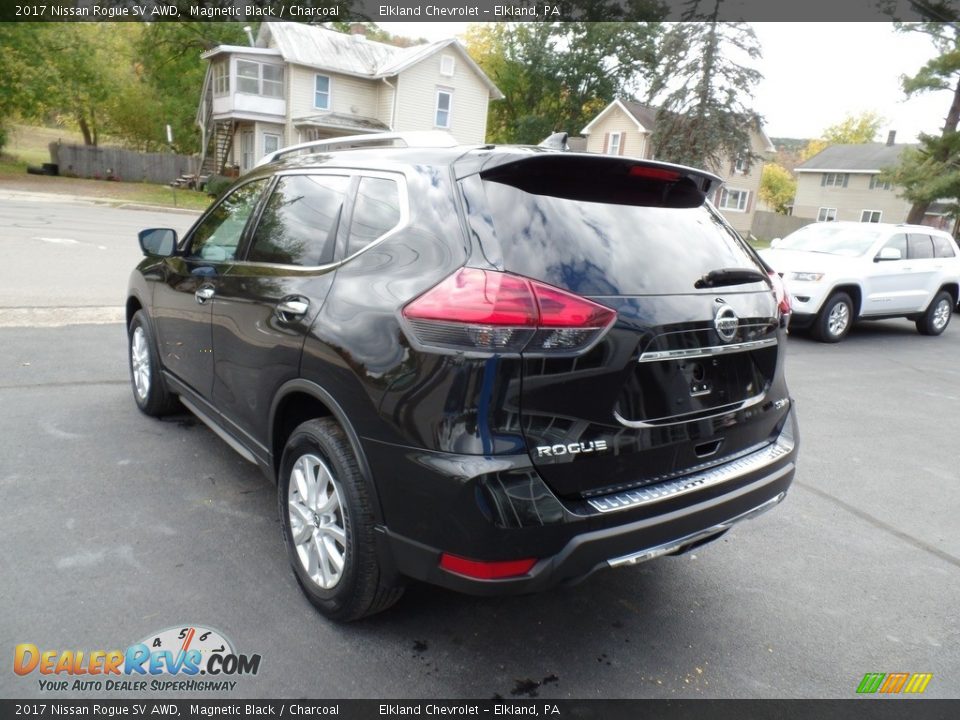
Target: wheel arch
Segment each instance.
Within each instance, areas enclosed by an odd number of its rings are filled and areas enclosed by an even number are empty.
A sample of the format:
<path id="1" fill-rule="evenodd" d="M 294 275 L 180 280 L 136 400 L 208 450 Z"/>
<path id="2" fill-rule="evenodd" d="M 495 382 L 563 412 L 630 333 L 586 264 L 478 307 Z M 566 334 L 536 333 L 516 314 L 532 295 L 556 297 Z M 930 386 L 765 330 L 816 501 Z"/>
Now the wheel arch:
<path id="1" fill-rule="evenodd" d="M 125 325 L 128 329 L 135 313 L 144 308 L 144 304 L 138 296 L 134 294 L 129 296 L 126 302 L 125 309 L 125 317 L 126 321 Z"/>
<path id="2" fill-rule="evenodd" d="M 350 422 L 347 413 L 332 395 L 316 383 L 302 379 L 295 379 L 286 383 L 278 390 L 271 405 L 269 418 L 270 438 L 270 455 L 274 481 L 279 482 L 279 471 L 284 447 L 289 436 L 298 425 L 308 420 L 321 417 L 332 417 L 344 431 L 357 460 L 360 471 L 372 499 L 372 508 L 377 524 L 383 524 L 383 515 L 379 497 L 365 453 L 358 434 Z"/>
<path id="3" fill-rule="evenodd" d="M 953 282 L 942 284 L 938 292 L 944 291 L 951 295 L 954 308 L 956 308 L 960 302 L 960 284 Z"/>
<path id="4" fill-rule="evenodd" d="M 825 296 L 824 305 L 834 295 L 839 292 L 843 292 L 850 296 L 854 307 L 854 315 L 853 320 L 858 319 L 862 313 L 862 309 L 863 293 L 861 287 L 855 283 L 840 284 L 832 288 Z"/>

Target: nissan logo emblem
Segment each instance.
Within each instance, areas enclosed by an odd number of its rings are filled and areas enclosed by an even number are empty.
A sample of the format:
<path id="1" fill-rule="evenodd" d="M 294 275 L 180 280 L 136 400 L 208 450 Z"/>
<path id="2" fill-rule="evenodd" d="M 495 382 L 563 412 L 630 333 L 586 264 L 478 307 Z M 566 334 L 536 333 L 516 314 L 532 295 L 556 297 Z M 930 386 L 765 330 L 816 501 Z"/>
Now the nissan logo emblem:
<path id="1" fill-rule="evenodd" d="M 739 320 L 737 314 L 730 306 L 725 304 L 718 309 L 714 319 L 714 325 L 717 333 L 721 340 L 725 342 L 731 342 L 736 336 L 739 324 Z"/>

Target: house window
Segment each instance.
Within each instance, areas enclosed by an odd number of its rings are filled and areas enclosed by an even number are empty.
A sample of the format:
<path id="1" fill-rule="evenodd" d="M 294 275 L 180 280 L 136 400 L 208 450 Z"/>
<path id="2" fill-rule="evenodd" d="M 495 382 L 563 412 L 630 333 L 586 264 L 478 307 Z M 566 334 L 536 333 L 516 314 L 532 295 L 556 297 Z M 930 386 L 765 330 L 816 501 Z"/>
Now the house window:
<path id="1" fill-rule="evenodd" d="M 280 146 L 280 135 L 271 133 L 263 133 L 263 145 L 264 155 L 268 155 L 277 151 Z"/>
<path id="2" fill-rule="evenodd" d="M 742 153 L 735 158 L 733 169 L 733 174 L 747 174 L 749 170 L 748 158 Z"/>
<path id="3" fill-rule="evenodd" d="M 882 211 L 872 210 L 863 210 L 861 214 L 861 222 L 877 223 L 881 222 Z"/>
<path id="4" fill-rule="evenodd" d="M 453 76 L 455 71 L 455 58 L 451 55 L 442 55 L 440 63 L 440 74 L 446 76 Z"/>
<path id="5" fill-rule="evenodd" d="M 442 128 L 449 128 L 452 105 L 452 91 L 446 90 L 438 90 L 437 93 L 435 117 L 435 126 Z"/>
<path id="6" fill-rule="evenodd" d="M 255 146 L 254 137 L 254 132 L 251 130 L 245 130 L 241 132 L 241 169 L 245 172 L 253 168 L 254 161 Z"/>
<path id="7" fill-rule="evenodd" d="M 879 180 L 880 175 L 871 175 L 870 180 L 870 189 L 880 189 L 888 191 L 892 189 L 892 184 L 889 182 L 883 182 Z"/>
<path id="8" fill-rule="evenodd" d="M 623 133 L 617 132 L 610 134 L 608 143 L 607 154 L 614 155 L 620 155 L 622 151 Z"/>
<path id="9" fill-rule="evenodd" d="M 330 77 L 319 74 L 315 76 L 315 91 L 314 104 L 315 108 L 319 109 L 330 110 Z"/>
<path id="10" fill-rule="evenodd" d="M 827 187 L 846 187 L 848 183 L 848 173 L 823 173 L 822 178 L 821 185 Z"/>
<path id="11" fill-rule="evenodd" d="M 745 190 L 740 190 L 729 188 L 722 188 L 718 205 L 719 208 L 739 212 L 745 212 L 747 208 L 750 192 Z"/>
<path id="12" fill-rule="evenodd" d="M 213 64 L 213 87 L 215 96 L 223 96 L 229 94 L 230 87 L 229 78 L 229 66 L 227 62 L 218 62 Z"/>
<path id="13" fill-rule="evenodd" d="M 817 218 L 818 222 L 828 222 L 837 220 L 836 219 L 837 208 L 820 207 Z"/>
<path id="14" fill-rule="evenodd" d="M 242 93 L 259 95 L 279 98 L 283 98 L 283 83 L 284 69 L 280 66 L 244 60 L 237 60 L 237 91 Z"/>

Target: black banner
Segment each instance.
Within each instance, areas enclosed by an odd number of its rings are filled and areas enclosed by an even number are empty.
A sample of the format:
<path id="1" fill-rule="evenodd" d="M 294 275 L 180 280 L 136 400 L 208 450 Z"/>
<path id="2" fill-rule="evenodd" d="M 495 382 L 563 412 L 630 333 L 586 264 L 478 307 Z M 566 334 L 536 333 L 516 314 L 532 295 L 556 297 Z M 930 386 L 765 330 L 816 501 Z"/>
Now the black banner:
<path id="1" fill-rule="evenodd" d="M 231 718 L 347 718 L 351 720 L 418 717 L 441 718 L 574 718 L 580 720 L 953 720 L 960 716 L 960 700 L 882 699 L 859 699 L 845 700 L 557 700 L 325 700 L 90 700 L 0 700 L 0 718 L 117 717 L 170 717 L 185 720 L 199 720 L 212 717 Z"/>
<path id="2" fill-rule="evenodd" d="M 197 21 L 201 20 L 330 22 L 335 21 L 456 21 L 479 22 L 514 21 L 647 21 L 651 20 L 792 21 L 916 21 L 921 20 L 954 21 L 960 11 L 958 0 L 842 0 L 702 0 L 445 0 L 432 3 L 403 0 L 25 0 L 15 0 L 0 7 L 0 21 Z"/>

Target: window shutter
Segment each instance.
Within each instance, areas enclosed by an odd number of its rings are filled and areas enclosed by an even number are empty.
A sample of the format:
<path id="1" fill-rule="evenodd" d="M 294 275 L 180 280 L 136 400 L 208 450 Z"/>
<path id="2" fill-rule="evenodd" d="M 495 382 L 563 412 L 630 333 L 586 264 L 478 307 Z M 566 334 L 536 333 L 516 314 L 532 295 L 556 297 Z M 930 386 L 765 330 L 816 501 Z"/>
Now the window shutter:
<path id="1" fill-rule="evenodd" d="M 745 208 L 745 212 L 748 213 L 752 212 L 754 201 L 754 196 L 752 192 L 748 191 L 747 194 L 747 200 Z"/>
<path id="2" fill-rule="evenodd" d="M 604 136 L 603 146 L 602 153 L 606 154 L 608 150 L 608 148 L 610 133 L 605 133 Z"/>
<path id="3" fill-rule="evenodd" d="M 620 134 L 619 148 L 618 153 L 620 156 L 624 155 L 624 150 L 626 135 L 625 131 Z"/>
<path id="4" fill-rule="evenodd" d="M 848 184 L 848 182 L 849 174 L 844 173 L 846 174 L 843 174 L 843 180 L 842 187 L 846 188 Z"/>

